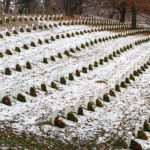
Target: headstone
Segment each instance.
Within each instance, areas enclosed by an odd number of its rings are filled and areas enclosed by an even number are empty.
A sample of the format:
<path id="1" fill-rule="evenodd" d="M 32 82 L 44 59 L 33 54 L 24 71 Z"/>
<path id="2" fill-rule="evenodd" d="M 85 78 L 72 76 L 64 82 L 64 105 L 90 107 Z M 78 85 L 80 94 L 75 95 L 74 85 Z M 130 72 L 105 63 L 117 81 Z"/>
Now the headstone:
<path id="1" fill-rule="evenodd" d="M 143 129 L 145 121 L 145 116 L 142 116 L 141 121 L 141 128 Z"/>
<path id="2" fill-rule="evenodd" d="M 130 146 L 132 138 L 132 132 L 130 132 L 128 133 L 127 142 L 128 148 L 130 148 Z"/>
<path id="3" fill-rule="evenodd" d="M 52 119 L 51 117 L 52 121 L 52 125 L 56 124 L 55 123 L 55 118 L 57 117 L 58 113 L 58 111 L 56 110 L 52 112 Z"/>
<path id="4" fill-rule="evenodd" d="M 139 124 L 137 123 L 135 127 L 135 137 L 139 136 L 138 135 L 139 128 Z"/>

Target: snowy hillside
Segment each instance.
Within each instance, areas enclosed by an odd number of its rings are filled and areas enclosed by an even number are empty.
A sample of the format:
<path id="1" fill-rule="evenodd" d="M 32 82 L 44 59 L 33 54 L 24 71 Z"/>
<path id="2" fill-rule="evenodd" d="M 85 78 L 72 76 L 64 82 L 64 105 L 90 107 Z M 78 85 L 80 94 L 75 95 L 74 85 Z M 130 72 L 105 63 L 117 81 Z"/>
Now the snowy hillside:
<path id="1" fill-rule="evenodd" d="M 111 148 L 113 142 L 119 138 L 123 140 L 127 149 L 134 140 L 141 145 L 143 149 L 150 149 L 150 133 L 144 131 L 150 131 L 150 125 L 146 129 L 141 124 L 141 118 L 145 118 L 143 122 L 149 125 L 150 109 L 150 30 L 144 29 L 131 30 L 128 25 L 121 25 L 117 23 L 107 22 L 98 22 L 97 25 L 89 25 L 90 23 L 85 24 L 71 21 L 65 21 L 61 25 L 61 21 L 44 20 L 38 22 L 40 26 L 36 27 L 27 26 L 22 33 L 20 28 L 9 30 L 2 30 L 0 33 L 1 36 L 0 41 L 0 106 L 0 128 L 3 129 L 6 125 L 10 127 L 18 134 L 22 132 L 30 133 L 61 140 L 65 143 L 71 143 L 75 140 L 75 145 L 81 145 L 77 142 L 83 141 L 94 140 L 98 144 L 110 143 L 107 145 Z M 144 136 L 148 137 L 146 141 L 142 139 L 143 136 L 139 136 L 135 131 L 138 122 L 139 127 L 138 131 L 143 131 Z M 132 134 L 132 142 L 129 136 L 130 131 Z"/>

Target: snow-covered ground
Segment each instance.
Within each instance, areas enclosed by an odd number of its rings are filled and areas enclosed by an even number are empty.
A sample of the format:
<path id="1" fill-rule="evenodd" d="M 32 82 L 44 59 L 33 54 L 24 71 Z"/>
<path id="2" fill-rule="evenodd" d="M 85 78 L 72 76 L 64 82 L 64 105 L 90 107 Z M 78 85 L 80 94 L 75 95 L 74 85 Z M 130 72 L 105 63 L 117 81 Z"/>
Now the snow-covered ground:
<path id="1" fill-rule="evenodd" d="M 72 138 L 77 137 L 82 140 L 85 139 L 87 140 L 98 136 L 97 141 L 98 143 L 110 139 L 115 135 L 127 137 L 127 132 L 132 131 L 136 123 L 142 115 L 146 115 L 150 107 L 149 99 L 148 95 L 150 94 L 150 68 L 134 81 L 129 85 L 127 89 L 121 89 L 121 93 L 116 93 L 116 97 L 111 97 L 110 103 L 102 102 L 105 106 L 102 108 L 95 107 L 95 112 L 91 112 L 84 109 L 84 116 L 77 116 L 79 121 L 76 123 L 65 120 L 65 122 L 68 126 L 64 129 L 60 129 L 50 125 L 43 125 L 42 128 L 37 124 L 43 120 L 41 119 L 47 120 L 51 118 L 53 111 L 57 111 L 62 115 L 64 115 L 65 107 L 68 106 L 74 107 L 78 102 L 85 108 L 89 101 L 95 101 L 98 97 L 102 98 L 102 95 L 112 88 L 118 83 L 123 80 L 136 68 L 143 64 L 149 59 L 150 53 L 150 43 L 144 43 L 138 46 L 134 46 L 134 42 L 150 36 L 141 34 L 113 39 L 87 47 L 86 48 L 71 54 L 71 57 L 68 57 L 63 54 L 65 50 L 79 46 L 87 41 L 93 40 L 100 37 L 101 38 L 118 34 L 112 31 L 104 31 L 100 32 L 94 32 L 69 38 L 59 39 L 48 44 L 37 45 L 36 47 L 29 47 L 29 51 L 24 49 L 19 53 L 15 52 L 10 56 L 6 55 L 2 58 L 0 58 L 0 81 L 1 85 L 0 90 L 0 99 L 7 95 L 9 96 L 12 102 L 12 106 L 7 106 L 1 103 L 0 104 L 0 121 L 14 121 L 11 125 L 14 129 L 19 131 L 24 130 L 39 134 L 48 134 L 52 137 L 58 136 L 62 140 L 66 140 L 70 141 Z M 20 47 L 24 44 L 28 44 L 32 41 L 36 41 L 39 39 L 48 39 L 53 36 L 85 30 L 92 29 L 92 27 L 81 25 L 74 26 L 62 26 L 47 30 L 40 31 L 40 30 L 29 33 L 20 33 L 16 36 L 6 37 L 4 39 L 0 39 L 0 52 L 3 52 L 7 49 L 13 49 L 18 46 Z M 94 64 L 94 61 L 98 61 L 108 55 L 121 48 L 129 44 L 133 44 L 133 48 L 119 55 L 103 65 L 99 65 L 92 71 L 88 70 L 88 74 L 81 73 L 81 77 L 76 77 L 74 72 L 78 69 L 80 70 L 84 67 L 88 67 L 89 64 Z M 37 97 L 32 97 L 26 93 L 31 86 L 35 86 L 37 90 Z M 26 98 L 27 102 L 23 103 L 17 101 L 15 98 L 17 93 L 22 93 Z M 48 58 L 48 64 L 41 63 L 44 57 L 49 58 L 52 56 L 56 56 L 56 61 L 52 61 Z M 40 85 L 43 83 L 47 84 L 48 93 L 45 93 L 40 90 Z M 50 85 L 52 81 L 56 82 L 60 90 L 51 89 Z M 12 75 L 8 76 L 3 73 L 5 68 L 11 68 Z M 59 83 L 60 77 L 66 77 L 67 82 L 66 86 Z M 14 69 L 16 64 L 20 64 L 22 68 L 22 72 L 16 72 Z M 31 62 L 32 70 L 25 69 L 25 64 L 27 61 Z M 74 77 L 74 81 L 68 81 L 68 73 L 73 73 Z M 62 59 L 57 57 L 57 53 L 62 53 Z M 104 133 L 102 137 L 100 135 L 101 131 Z"/>

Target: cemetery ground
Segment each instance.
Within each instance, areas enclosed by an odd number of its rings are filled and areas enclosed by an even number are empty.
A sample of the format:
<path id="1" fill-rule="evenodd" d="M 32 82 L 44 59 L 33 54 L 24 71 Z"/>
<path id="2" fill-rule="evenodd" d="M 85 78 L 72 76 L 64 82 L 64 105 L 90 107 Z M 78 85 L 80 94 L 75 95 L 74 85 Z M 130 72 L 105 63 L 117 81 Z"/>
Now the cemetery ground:
<path id="1" fill-rule="evenodd" d="M 51 16 L 41 15 L 33 16 L 19 16 L 4 18 L 0 20 L 1 24 L 0 37 L 0 82 L 1 80 L 0 95 L 0 149 L 49 149 L 58 150 L 66 149 L 70 150 L 81 149 L 100 149 L 105 150 L 110 149 L 120 149 L 125 148 L 137 150 L 144 149 L 150 149 L 150 110 L 150 38 L 150 29 L 140 25 L 136 30 L 132 30 L 129 24 L 120 24 L 119 22 L 96 17 L 80 17 L 72 19 L 66 18 L 64 19 L 62 15 L 55 15 Z"/>

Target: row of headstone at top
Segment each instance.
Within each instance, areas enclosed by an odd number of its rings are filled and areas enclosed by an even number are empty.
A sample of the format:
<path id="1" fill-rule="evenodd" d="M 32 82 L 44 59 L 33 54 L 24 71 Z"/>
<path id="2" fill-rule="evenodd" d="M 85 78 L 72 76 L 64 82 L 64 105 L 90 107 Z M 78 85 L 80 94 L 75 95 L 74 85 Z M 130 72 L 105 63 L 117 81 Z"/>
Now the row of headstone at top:
<path id="1" fill-rule="evenodd" d="M 40 15 L 36 15 L 34 16 L 16 16 L 18 17 L 13 16 L 9 18 L 10 17 L 5 17 L 5 20 L 2 20 L 0 17 L 0 24 L 5 23 L 15 22 L 18 21 L 36 21 L 51 20 L 57 21 L 59 20 L 63 20 L 63 15 L 42 15 L 44 16 Z M 74 19 L 81 22 L 84 21 L 89 22 L 89 24 L 102 25 L 100 24 L 107 25 L 121 25 L 122 23 L 114 21 L 115 20 L 105 19 L 93 19 L 93 17 L 80 17 L 80 19 Z M 128 24 L 123 24 L 128 26 L 130 25 Z"/>
<path id="2" fill-rule="evenodd" d="M 81 14 L 83 15 L 79 18 L 90 18 L 92 20 L 109 20 L 113 22 L 119 23 L 119 21 L 117 20 L 110 19 L 101 17 L 99 16 L 95 16 L 88 14 Z"/>
<path id="3" fill-rule="evenodd" d="M 32 16 L 14 16 L 8 17 L 6 16 L 4 20 L 1 18 L 0 19 L 0 24 L 13 22 L 20 21 L 27 21 L 25 22 L 30 21 L 35 21 L 42 20 L 40 21 L 47 20 L 63 20 L 63 15 L 42 15 L 44 16 L 41 15 L 37 16 L 39 15 L 36 15 Z"/>
<path id="4" fill-rule="evenodd" d="M 122 23 L 120 21 L 112 19 L 105 18 L 97 16 L 95 16 L 87 14 L 84 14 L 79 18 L 84 19 L 89 19 L 95 21 L 100 21 L 107 22 L 111 22 L 115 24 L 122 24 L 130 26 L 132 24 L 130 22 Z M 140 24 L 137 24 L 137 28 L 144 28 L 142 27 L 146 28 L 146 27 Z M 148 28 L 148 27 L 147 26 L 147 28 Z"/>

